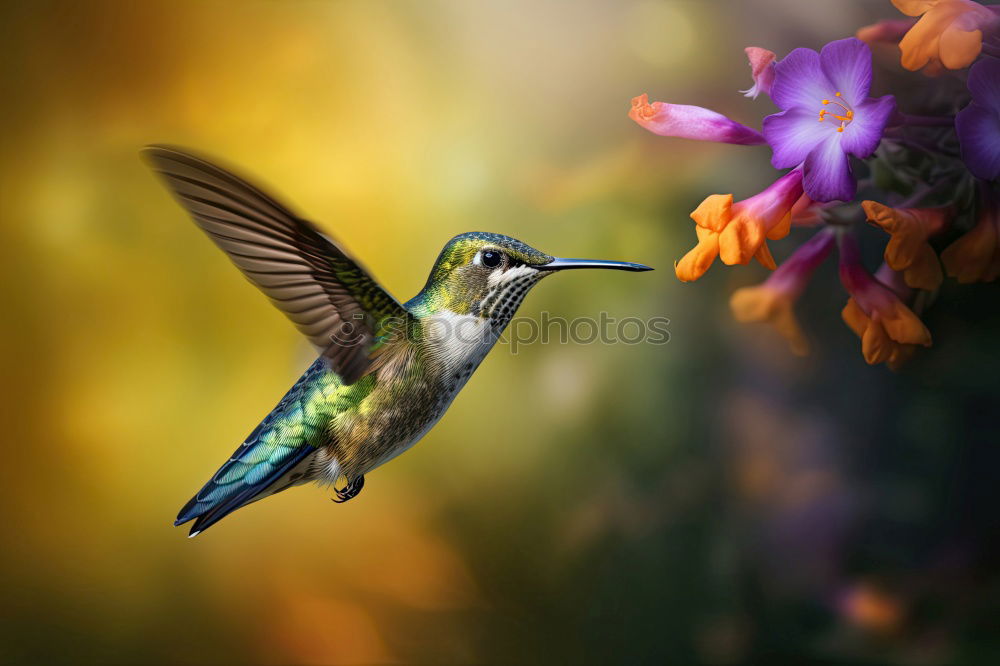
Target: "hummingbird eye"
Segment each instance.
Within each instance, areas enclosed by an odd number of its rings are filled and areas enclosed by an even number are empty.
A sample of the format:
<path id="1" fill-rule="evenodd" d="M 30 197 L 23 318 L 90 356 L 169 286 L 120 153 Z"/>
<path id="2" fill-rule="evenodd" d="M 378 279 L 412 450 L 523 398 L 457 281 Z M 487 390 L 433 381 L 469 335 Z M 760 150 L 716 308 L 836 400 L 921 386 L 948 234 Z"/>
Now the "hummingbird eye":
<path id="1" fill-rule="evenodd" d="M 502 255 L 500 252 L 493 250 L 487 250 L 482 253 L 481 260 L 483 265 L 489 268 L 496 268 L 502 261 Z"/>

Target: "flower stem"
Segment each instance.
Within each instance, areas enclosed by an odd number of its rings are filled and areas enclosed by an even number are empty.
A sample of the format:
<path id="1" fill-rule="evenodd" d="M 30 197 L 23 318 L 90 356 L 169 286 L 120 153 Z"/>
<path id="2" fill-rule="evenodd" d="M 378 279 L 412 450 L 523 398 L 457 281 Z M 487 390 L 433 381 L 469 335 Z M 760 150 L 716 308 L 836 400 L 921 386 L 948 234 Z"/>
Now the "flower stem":
<path id="1" fill-rule="evenodd" d="M 812 238 L 801 245 L 792 254 L 766 281 L 779 289 L 786 289 L 794 299 L 799 297 L 815 269 L 826 259 L 835 243 L 836 233 L 835 229 L 831 227 L 825 227 L 816 233 Z"/>

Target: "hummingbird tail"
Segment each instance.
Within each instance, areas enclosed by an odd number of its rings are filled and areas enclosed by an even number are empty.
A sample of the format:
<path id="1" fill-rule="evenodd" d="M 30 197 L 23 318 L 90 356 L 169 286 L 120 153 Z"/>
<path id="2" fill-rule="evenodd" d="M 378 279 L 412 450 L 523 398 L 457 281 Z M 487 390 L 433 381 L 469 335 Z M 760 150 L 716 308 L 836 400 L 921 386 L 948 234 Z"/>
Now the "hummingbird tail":
<path id="1" fill-rule="evenodd" d="M 312 479 L 311 468 L 312 460 L 317 451 L 316 444 L 325 437 L 324 428 L 310 420 L 303 405 L 315 391 L 316 378 L 328 372 L 325 361 L 318 359 L 302 376 L 266 418 L 259 424 L 245 441 L 194 497 L 190 499 L 180 511 L 174 524 L 179 525 L 195 520 L 189 536 L 195 536 L 237 509 L 250 503 Z"/>
<path id="2" fill-rule="evenodd" d="M 242 479 L 227 484 L 219 482 L 233 475 L 234 462 L 240 466 L 240 461 L 234 458 L 226 463 L 196 496 L 192 498 L 180 511 L 174 525 L 178 526 L 190 521 L 195 521 L 190 530 L 189 537 L 194 537 L 232 512 L 256 500 L 282 491 L 305 480 L 310 459 L 317 450 L 310 446 L 301 446 L 291 455 L 285 456 L 277 468 L 266 462 L 258 464 L 274 469 L 270 474 L 254 473 L 257 469 L 251 468 Z M 262 477 L 257 483 L 247 481 Z M 307 469 L 296 471 L 301 466 Z"/>

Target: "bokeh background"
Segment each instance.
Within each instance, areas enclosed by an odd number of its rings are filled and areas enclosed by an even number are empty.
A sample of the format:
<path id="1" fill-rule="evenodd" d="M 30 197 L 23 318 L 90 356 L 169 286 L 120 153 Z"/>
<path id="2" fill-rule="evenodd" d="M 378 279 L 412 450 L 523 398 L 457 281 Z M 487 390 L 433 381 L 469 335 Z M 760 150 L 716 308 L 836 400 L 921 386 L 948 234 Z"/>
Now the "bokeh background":
<path id="1" fill-rule="evenodd" d="M 697 284 L 677 283 L 670 267 L 694 242 L 688 212 L 709 192 L 751 194 L 772 180 L 767 150 L 668 140 L 646 133 L 625 117 L 634 94 L 713 107 L 755 126 L 772 106 L 736 94 L 750 83 L 742 47 L 818 47 L 876 18 L 897 16 L 889 1 L 552 1 L 38 2 L 0 4 L 3 144 L 0 150 L 3 328 L 0 658 L 6 663 L 332 664 L 391 663 L 1000 663 L 998 562 L 1000 314 L 997 287 L 947 284 L 926 319 L 936 342 L 898 374 L 864 365 L 858 341 L 838 318 L 845 299 L 829 261 L 806 294 L 800 310 L 816 350 L 808 359 L 794 359 L 769 331 L 738 327 L 728 317 L 728 293 L 763 278 L 761 267 L 715 268 Z M 196 540 L 170 525 L 173 516 L 308 365 L 310 351 L 294 330 L 193 226 L 137 157 L 138 148 L 154 141 L 189 146 L 242 167 L 325 228 L 403 299 L 418 291 L 441 244 L 457 232 L 487 230 L 511 234 L 554 254 L 636 260 L 662 269 L 651 274 L 573 273 L 548 280 L 528 297 L 520 315 L 670 317 L 668 345 L 533 345 L 496 349 L 436 429 L 411 451 L 370 476 L 360 499 L 334 506 L 319 488 L 296 489 L 238 512 Z M 796 242 L 774 243 L 779 261 Z"/>

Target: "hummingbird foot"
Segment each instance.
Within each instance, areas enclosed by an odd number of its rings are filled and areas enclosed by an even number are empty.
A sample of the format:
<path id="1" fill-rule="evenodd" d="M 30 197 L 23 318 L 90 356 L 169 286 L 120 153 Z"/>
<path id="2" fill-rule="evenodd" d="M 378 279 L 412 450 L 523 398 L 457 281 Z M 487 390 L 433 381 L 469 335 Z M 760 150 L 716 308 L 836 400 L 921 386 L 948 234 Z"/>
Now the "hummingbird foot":
<path id="1" fill-rule="evenodd" d="M 334 503 L 343 503 L 357 496 L 361 491 L 364 485 L 364 477 L 363 475 L 351 480 L 343 489 L 334 489 L 336 494 L 336 498 L 331 498 Z"/>

